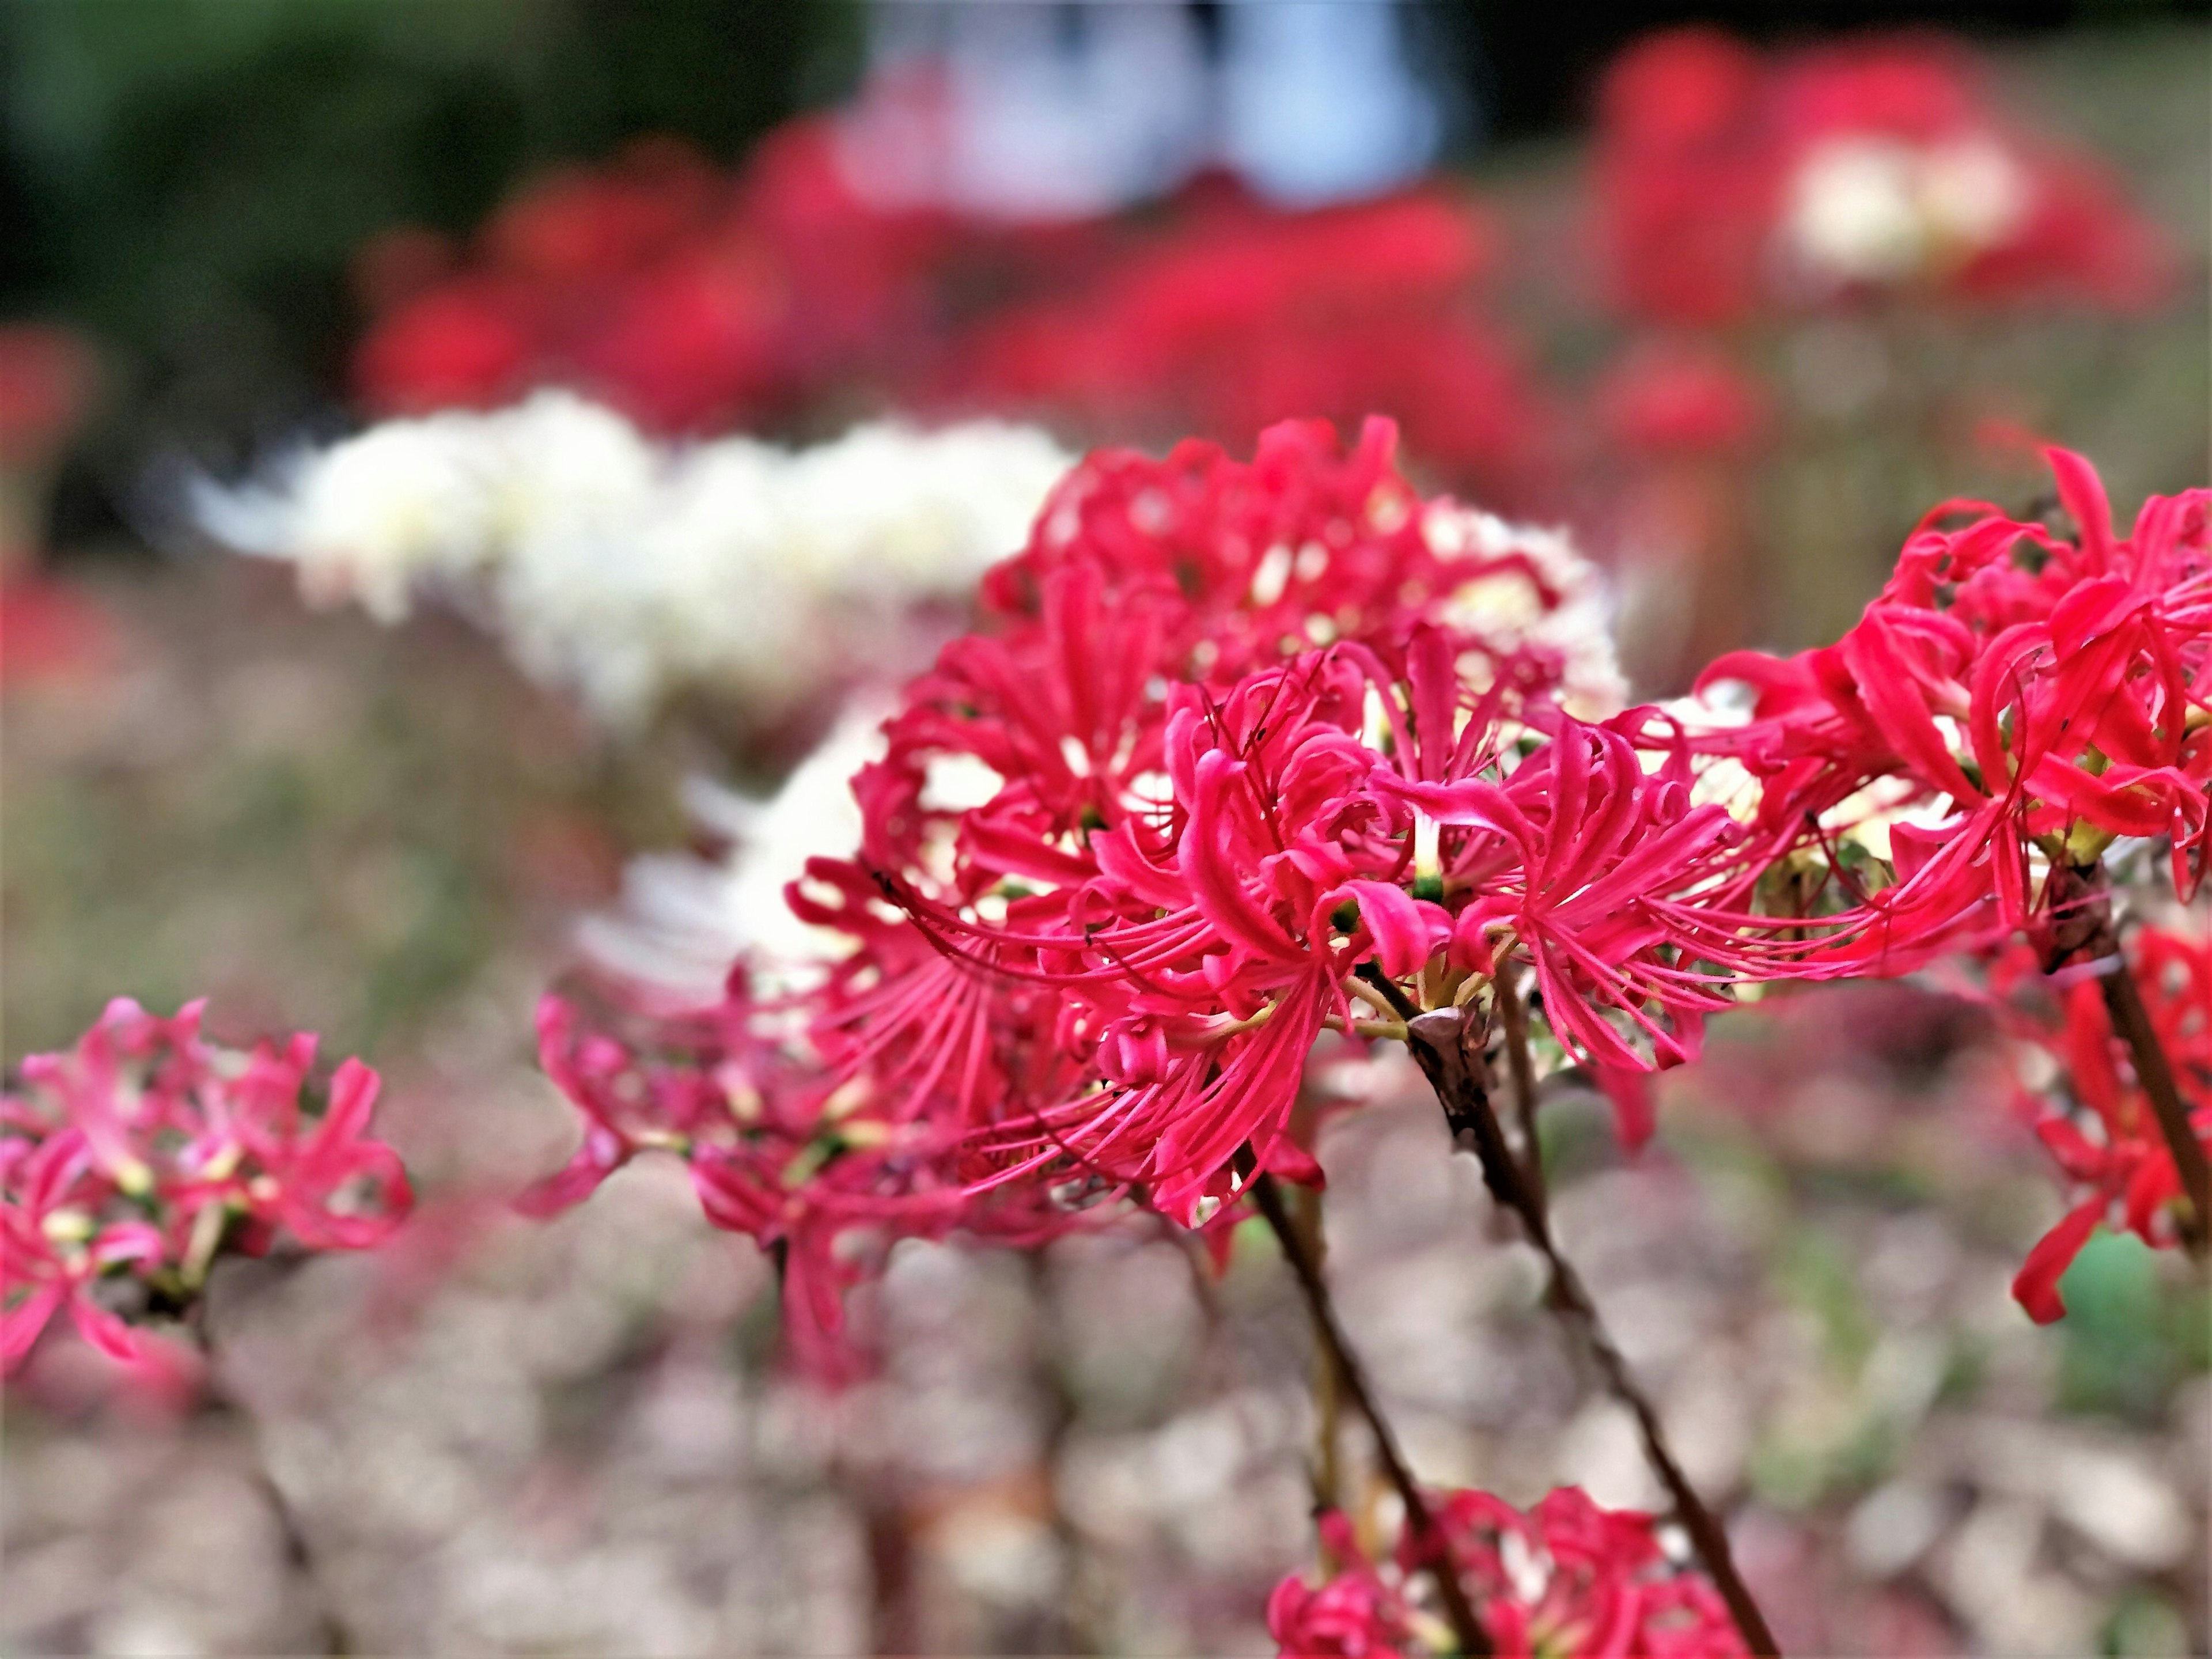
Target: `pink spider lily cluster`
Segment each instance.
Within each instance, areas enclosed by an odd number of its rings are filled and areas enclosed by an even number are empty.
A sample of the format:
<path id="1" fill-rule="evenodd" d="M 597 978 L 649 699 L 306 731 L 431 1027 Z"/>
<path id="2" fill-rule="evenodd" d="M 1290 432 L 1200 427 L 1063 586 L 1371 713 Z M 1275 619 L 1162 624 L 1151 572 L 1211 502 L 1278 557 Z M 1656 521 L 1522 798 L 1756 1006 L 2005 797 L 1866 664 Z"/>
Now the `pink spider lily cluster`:
<path id="1" fill-rule="evenodd" d="M 1482 1616 L 1494 1652 L 1504 1659 L 1569 1653 L 1600 1659 L 1735 1659 L 1747 1651 L 1711 1583 L 1671 1564 L 1649 1514 L 1603 1510 L 1577 1487 L 1556 1489 L 1524 1514 L 1488 1493 L 1464 1489 L 1433 1498 L 1431 1506 L 1455 1569 Z M 1381 1563 L 1364 1553 L 1346 1516 L 1330 1510 L 1317 1522 L 1330 1571 L 1318 1587 L 1293 1574 L 1277 1585 L 1267 1607 L 1268 1629 L 1285 1655 L 1376 1659 L 1455 1650 L 1451 1632 L 1421 1597 L 1429 1555 L 1407 1539 Z"/>
<path id="2" fill-rule="evenodd" d="M 1996 962 L 1997 981 L 2026 988 L 2058 973 L 2065 1036 L 2051 1045 L 2096 1138 L 2058 1109 L 2039 1111 L 2039 1132 L 2070 1180 L 2092 1193 L 2035 1249 L 2014 1287 L 2022 1305 L 2040 1322 L 2060 1316 L 2057 1279 L 2106 1213 L 2153 1244 L 2170 1245 L 2202 1224 L 2203 1159 L 2183 1139 L 2211 1145 L 2203 1054 L 2207 986 L 2201 942 L 2146 928 L 2121 957 L 2104 857 L 2123 838 L 2166 843 L 2172 891 L 2186 903 L 2203 884 L 2212 831 L 2212 491 L 2148 500 L 2125 538 L 2118 535 L 2100 481 L 2080 456 L 2052 451 L 2058 499 L 2077 530 L 2070 538 L 1978 502 L 1939 506 L 1908 541 L 1892 580 L 1843 641 L 1786 660 L 1737 653 L 1712 664 L 1703 681 L 1747 683 L 1756 698 L 1747 723 L 1697 739 L 1742 769 L 1735 799 L 1755 830 L 1778 836 L 1811 825 L 1820 845 L 1773 866 L 1771 890 L 1844 924 L 1808 957 L 1807 967 L 1884 976 L 1915 969 L 1945 950 L 1986 957 L 2016 940 L 2016 955 Z M 2173 1072 L 2182 1120 L 2162 1127 L 2147 1106 L 2137 1067 L 2160 1051 Z M 2122 1059 L 2108 1004 L 2116 994 L 2140 999 L 2150 1015 L 2148 1048 Z M 2193 1192 L 2179 1158 L 2196 1166 Z"/>
<path id="3" fill-rule="evenodd" d="M 1839 643 L 1784 660 L 1740 652 L 1714 662 L 1700 682 L 1744 681 L 1757 693 L 1751 721 L 1701 741 L 1740 763 L 1754 780 L 1753 823 L 1771 832 L 1816 822 L 1825 843 L 1854 835 L 1896 884 L 1874 895 L 1842 856 L 1827 870 L 1871 922 L 1832 955 L 1876 973 L 1970 928 L 2030 931 L 2061 955 L 2084 896 L 2052 870 L 2088 871 L 2118 837 L 2168 837 L 2174 889 L 2185 902 L 2203 878 L 2212 808 L 2212 549 L 2205 490 L 2146 501 L 2128 538 L 2118 538 L 2096 474 L 2078 455 L 2052 452 L 2060 501 L 2080 530 L 2073 540 L 1980 503 L 1946 502 L 1909 538 L 1890 583 Z"/>
<path id="4" fill-rule="evenodd" d="M 824 1381 L 851 1376 L 860 1355 L 843 1337 L 845 1291 L 871 1274 L 896 1237 L 938 1237 L 956 1229 L 1012 1247 L 1040 1243 L 1066 1227 L 1067 1218 L 1042 1190 L 1006 1194 L 986 1204 L 964 1191 L 952 1169 L 960 1133 L 922 1120 L 899 1123 L 866 1109 L 865 1094 L 812 1061 L 803 1039 L 803 1010 L 752 1001 L 738 986 L 724 1006 L 702 1014 L 650 1017 L 549 994 L 537 1017 L 542 1065 L 585 1119 L 586 1139 L 568 1164 L 520 1196 L 524 1213 L 547 1216 L 580 1201 L 639 1152 L 670 1152 L 685 1160 L 706 1216 L 714 1225 L 752 1237 L 774 1256 L 781 1282 L 787 1329 L 801 1366 Z"/>
<path id="5" fill-rule="evenodd" d="M 799 982 L 741 960 L 720 1006 L 670 1018 L 616 990 L 608 1012 L 556 996 L 540 1012 L 547 1069 L 585 1115 L 585 1145 L 525 1207 L 573 1203 L 640 1150 L 684 1156 L 708 1217 L 775 1255 L 798 1354 L 820 1367 L 850 1364 L 842 1299 L 900 1237 L 952 1235 L 1030 1244 L 1141 1206 L 1225 1248 L 1252 1204 L 1281 1241 L 1348 1392 L 1389 1441 L 1272 1183 L 1321 1184 L 1309 1060 L 1329 1047 L 1406 1041 L 1553 1276 L 1554 1297 L 1635 1408 L 1710 1580 L 1666 1574 L 1648 1524 L 1559 1493 L 1528 1518 L 1472 1492 L 1431 1516 L 1394 1452 L 1412 1551 L 1387 1572 L 1344 1547 L 1330 1583 L 1278 1591 L 1275 1632 L 1290 1651 L 1771 1652 L 1774 1639 L 1549 1231 L 1533 1147 L 1516 1152 L 1487 1104 L 1486 1033 L 1529 1021 L 1613 1096 L 1631 1145 L 1651 1128 L 1644 1075 L 1697 1054 L 1705 1018 L 1755 985 L 1898 974 L 2020 941 L 2041 972 L 2109 961 L 2118 947 L 2101 855 L 2118 837 L 2164 838 L 2185 899 L 2202 880 L 2212 762 L 2208 491 L 2150 501 L 2124 539 L 2085 461 L 2051 453 L 2073 538 L 1980 503 L 1947 502 L 1908 540 L 1892 581 L 1841 642 L 1788 659 L 1735 653 L 1704 677 L 1750 686 L 1752 706 L 1604 708 L 1555 629 L 1567 599 L 1539 539 L 1412 490 L 1392 465 L 1393 428 L 1374 422 L 1348 453 L 1320 422 L 1271 428 L 1249 465 L 1191 443 L 1159 462 L 1112 451 L 1091 457 L 1048 499 L 1026 549 L 985 578 L 980 630 L 950 645 L 883 726 L 886 753 L 853 778 L 864 828 L 852 857 L 811 859 L 787 902 L 834 944 Z M 2019 1293 L 2038 1318 L 2055 1314 L 2057 1271 L 2108 1213 L 2161 1243 L 2206 1200 L 2143 1122 L 2094 1073 L 2076 1085 L 2102 1133 L 2045 1135 L 2088 1196 L 2032 1258 Z M 2200 1060 L 2202 974 L 2160 991 L 2166 1037 Z M 1451 1626 L 1440 1636 L 1403 1587 L 1417 1571 L 1435 1587 Z"/>
<path id="6" fill-rule="evenodd" d="M 2212 606 L 2204 491 L 2149 502 L 2124 540 L 2086 462 L 2053 452 L 2075 539 L 1976 503 L 1940 507 L 1908 543 L 1888 587 L 1839 644 L 1785 660 L 1736 653 L 1705 678 L 1749 683 L 1757 702 L 1742 722 L 1646 707 L 1590 720 L 1540 620 L 1559 602 L 1540 562 L 1405 484 L 1379 422 L 1346 454 L 1316 425 L 1276 427 L 1248 465 L 1194 444 L 1159 462 L 1109 451 L 1082 465 L 1045 507 L 1030 546 L 986 579 L 981 630 L 951 645 L 884 726 L 889 753 L 854 780 L 866 828 L 855 857 L 814 860 L 789 902 L 840 944 L 817 989 L 796 1000 L 757 1000 L 741 963 L 722 1008 L 623 1040 L 555 1001 L 544 1014 L 549 1067 L 587 1117 L 587 1144 L 533 1207 L 571 1202 L 637 1149 L 665 1146 L 688 1156 L 710 1217 L 775 1249 L 797 1279 L 800 1317 L 834 1329 L 836 1291 L 884 1237 L 906 1231 L 1035 1240 L 1133 1199 L 1188 1226 L 1231 1219 L 1255 1170 L 1317 1182 L 1301 1084 L 1317 1043 L 1402 1036 L 1411 1012 L 1486 1005 L 1527 978 L 1548 1034 L 1615 1096 L 1631 1142 L 1650 1128 L 1639 1077 L 1696 1053 L 1705 1018 L 1761 981 L 1893 975 L 2026 931 L 2053 964 L 2083 945 L 2099 854 L 2117 836 L 2169 836 L 2176 887 L 2193 890 L 2205 860 Z M 1517 603 L 1486 611 L 1469 598 L 1503 582 Z"/>
<path id="7" fill-rule="evenodd" d="M 325 1085 L 312 1080 L 317 1039 L 305 1033 L 243 1051 L 216 1045 L 203 1034 L 200 1001 L 165 1019 L 118 998 L 70 1051 L 26 1057 L 16 1085 L 0 1096 L 0 1354 L 12 1372 L 57 1314 L 65 1310 L 78 1333 L 112 1358 L 157 1371 L 173 1368 L 176 1354 L 141 1322 L 188 1312 L 221 1254 L 266 1255 L 283 1238 L 307 1251 L 366 1249 L 385 1240 L 409 1212 L 411 1190 L 397 1153 L 366 1134 L 380 1085 L 376 1072 L 348 1059 Z"/>
<path id="8" fill-rule="evenodd" d="M 572 1201 L 637 1149 L 671 1146 L 687 1155 L 711 1216 L 771 1247 L 807 1287 L 849 1278 L 863 1228 L 1036 1237 L 1080 1222 L 1104 1195 L 1140 1182 L 1188 1218 L 1226 1190 L 1229 1158 L 1253 1136 L 1269 1165 L 1310 1179 L 1311 1162 L 1279 1133 L 1309 1046 L 1325 1024 L 1358 1035 L 1340 981 L 1385 933 L 1431 915 L 1385 888 L 1395 855 L 1369 850 L 1368 925 L 1340 934 L 1328 923 L 1359 872 L 1281 870 L 1323 923 L 1305 943 L 1278 930 L 1261 951 L 1201 913 L 1146 927 L 1152 892 L 1186 908 L 1237 849 L 1212 846 L 1222 766 L 1199 687 L 1217 687 L 1251 739 L 1264 683 L 1285 685 L 1284 716 L 1261 744 L 1295 742 L 1322 702 L 1348 757 L 1359 748 L 1361 675 L 1387 688 L 1414 650 L 1436 683 L 1462 648 L 1496 670 L 1489 706 L 1563 720 L 1562 698 L 1613 695 L 1544 635 L 1569 598 L 1542 549 L 1518 546 L 1498 521 L 1417 495 L 1395 467 L 1393 429 L 1374 422 L 1349 453 L 1317 422 L 1273 428 L 1249 464 L 1193 442 L 1160 460 L 1105 451 L 1079 467 L 1045 505 L 1029 548 L 986 579 L 981 630 L 951 645 L 886 726 L 889 754 L 854 779 L 867 830 L 854 858 L 815 860 L 791 903 L 839 941 L 819 988 L 799 1001 L 757 1001 L 741 966 L 724 1008 L 627 1036 L 619 1020 L 580 1035 L 567 1002 L 545 1012 L 551 1069 L 587 1117 L 587 1142 L 565 1176 L 531 1197 L 538 1209 Z M 1223 1122 L 1145 1152 L 1139 1138 L 1188 1103 L 1195 1085 Z M 1071 1123 L 1097 1090 L 1125 1104 L 1131 1125 L 1112 1137 Z M 1208 828 L 1179 851 L 1201 769 Z M 835 1297 L 805 1297 L 793 1313 L 835 1315 Z M 1231 1077 L 1208 1090 L 1193 1080 L 1218 1060 Z M 1227 899 L 1231 929 L 1250 902 Z M 1012 1143 L 1045 1136 L 1048 1155 Z M 1295 990 L 1279 1018 L 1259 1012 Z"/>

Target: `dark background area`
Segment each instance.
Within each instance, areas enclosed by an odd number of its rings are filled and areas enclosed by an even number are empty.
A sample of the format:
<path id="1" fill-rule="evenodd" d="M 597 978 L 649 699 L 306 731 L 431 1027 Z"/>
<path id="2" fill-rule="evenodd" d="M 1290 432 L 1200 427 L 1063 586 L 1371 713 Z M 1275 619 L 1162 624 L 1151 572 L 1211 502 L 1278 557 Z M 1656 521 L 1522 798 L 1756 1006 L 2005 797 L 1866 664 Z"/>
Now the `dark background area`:
<path id="1" fill-rule="evenodd" d="M 2204 0 L 2029 0 L 1984 5 L 1887 3 L 1883 0 L 1741 0 L 1740 3 L 1693 6 L 1607 4 L 1542 5 L 1505 0 L 1471 0 L 1440 10 L 1468 46 L 1473 90 L 1488 115 L 1487 131 L 1499 139 L 1529 137 L 1553 133 L 1585 116 L 1590 86 L 1601 68 L 1626 40 L 1650 28 L 1687 23 L 1711 23 L 1756 40 L 1781 42 L 1875 27 L 1936 27 L 1984 38 L 2023 37 L 2071 27 L 2107 27 L 2212 15 Z"/>

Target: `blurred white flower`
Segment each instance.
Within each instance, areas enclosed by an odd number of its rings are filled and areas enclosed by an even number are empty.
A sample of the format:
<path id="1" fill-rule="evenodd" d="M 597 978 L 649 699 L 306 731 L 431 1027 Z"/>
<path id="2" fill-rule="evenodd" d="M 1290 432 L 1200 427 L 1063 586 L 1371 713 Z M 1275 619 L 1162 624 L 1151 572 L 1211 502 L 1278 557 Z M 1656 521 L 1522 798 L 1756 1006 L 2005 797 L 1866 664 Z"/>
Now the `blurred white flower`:
<path id="1" fill-rule="evenodd" d="M 1441 619 L 1507 647 L 1526 643 L 1556 652 L 1562 663 L 1565 708 L 1578 718 L 1597 720 L 1620 712 L 1626 702 L 1628 687 L 1620 668 L 1611 623 L 1611 599 L 1602 573 L 1580 555 L 1563 530 L 1512 524 L 1487 513 L 1443 500 L 1429 508 L 1422 530 L 1431 549 L 1442 556 L 1474 552 L 1492 559 L 1518 554 L 1527 563 L 1527 572 L 1504 568 L 1463 585 L 1448 598 Z M 1544 589 L 1556 602 L 1547 609 Z"/>
<path id="2" fill-rule="evenodd" d="M 1696 695 L 1664 700 L 1655 706 L 1684 731 L 1701 734 L 1744 726 L 1754 717 L 1755 700 L 1749 687 L 1739 681 L 1723 680 L 1710 685 Z M 1741 823 L 1754 821 L 1763 798 L 1763 783 L 1734 755 L 1717 753 L 1700 756 L 1691 792 L 1692 805 L 1720 805 Z M 1666 756 L 1656 749 L 1645 751 L 1642 757 L 1646 773 L 1657 771 L 1665 763 Z"/>
<path id="3" fill-rule="evenodd" d="M 202 486 L 194 506 L 203 527 L 232 547 L 293 562 L 312 602 L 358 601 L 382 621 L 404 617 L 413 599 L 445 592 L 484 608 L 526 672 L 575 692 L 607 724 L 636 725 L 676 693 L 696 688 L 741 701 L 752 718 L 771 718 L 860 664 L 878 678 L 918 665 L 900 646 L 912 609 L 932 601 L 960 602 L 985 568 L 1023 546 L 1034 513 L 1073 460 L 1038 429 L 984 422 L 923 433 L 890 424 L 864 425 L 830 445 L 793 452 L 738 437 L 681 447 L 652 444 L 614 413 L 564 392 L 545 392 L 508 410 L 392 422 L 289 462 L 275 483 L 229 490 Z"/>
<path id="4" fill-rule="evenodd" d="M 1782 233 L 1787 252 L 1803 270 L 1826 283 L 1892 283 L 1917 276 L 2002 243 L 2016 232 L 2031 206 L 2029 178 L 2011 154 L 1990 137 L 1972 134 L 1922 145 L 1888 137 L 1854 136 L 1819 145 L 1799 163 L 1791 177 Z"/>

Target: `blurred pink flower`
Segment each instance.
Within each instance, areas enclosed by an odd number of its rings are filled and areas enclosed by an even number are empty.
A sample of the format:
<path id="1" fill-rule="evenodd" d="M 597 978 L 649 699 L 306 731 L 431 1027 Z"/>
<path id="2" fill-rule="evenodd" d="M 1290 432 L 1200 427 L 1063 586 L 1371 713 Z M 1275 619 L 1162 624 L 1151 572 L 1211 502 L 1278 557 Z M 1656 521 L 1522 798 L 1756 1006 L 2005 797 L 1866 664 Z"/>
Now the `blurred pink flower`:
<path id="1" fill-rule="evenodd" d="M 366 1249 L 380 1242 L 406 1217 L 412 1194 L 397 1153 L 365 1135 L 379 1085 L 377 1074 L 356 1060 L 346 1060 L 324 1091 L 310 1085 L 316 1039 L 305 1034 L 241 1052 L 212 1044 L 203 1036 L 198 1001 L 165 1020 L 118 998 L 70 1051 L 27 1056 L 16 1086 L 0 1097 L 0 1351 L 12 1371 L 56 1313 L 66 1309 L 79 1331 L 111 1357 L 138 1365 L 164 1364 L 163 1345 L 136 1323 L 143 1316 L 187 1311 L 219 1253 L 266 1254 L 282 1236 L 308 1250 Z"/>

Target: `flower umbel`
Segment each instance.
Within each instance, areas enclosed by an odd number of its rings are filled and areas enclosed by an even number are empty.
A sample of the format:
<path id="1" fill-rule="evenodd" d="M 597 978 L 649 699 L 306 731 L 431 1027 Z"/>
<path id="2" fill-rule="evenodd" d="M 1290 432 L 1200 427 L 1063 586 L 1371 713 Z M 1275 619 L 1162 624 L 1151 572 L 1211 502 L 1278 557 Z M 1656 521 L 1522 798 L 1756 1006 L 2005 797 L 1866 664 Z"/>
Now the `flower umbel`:
<path id="1" fill-rule="evenodd" d="M 220 1254 L 265 1255 L 284 1240 L 306 1251 L 367 1249 L 382 1241 L 407 1215 L 412 1194 L 398 1154 L 366 1133 L 380 1085 L 376 1073 L 349 1058 L 324 1085 L 312 1079 L 316 1038 L 304 1034 L 238 1051 L 204 1036 L 199 1001 L 164 1019 L 118 998 L 71 1050 L 27 1057 L 15 1085 L 0 1097 L 0 1235 L 7 1249 L 0 1278 L 0 1352 L 12 1371 L 55 1315 L 65 1309 L 81 1334 L 118 1361 L 160 1368 L 167 1359 L 161 1345 L 139 1326 L 149 1317 L 188 1312 Z"/>
<path id="2" fill-rule="evenodd" d="M 1649 1659 L 1734 1659 L 1747 1652 L 1714 1587 L 1700 1575 L 1673 1565 L 1649 1514 L 1602 1510 L 1577 1487 L 1556 1489 L 1524 1514 L 1486 1492 L 1463 1490 L 1434 1495 L 1431 1505 L 1461 1578 L 1500 1659 L 1649 1656 Z M 1316 1587 L 1295 1574 L 1279 1583 L 1267 1605 L 1268 1629 L 1285 1655 L 1368 1659 L 1451 1652 L 1452 1635 L 1423 1599 L 1422 1561 L 1408 1540 L 1379 1564 L 1364 1554 L 1346 1516 L 1332 1510 L 1320 1517 L 1322 1540 L 1332 1568 Z"/>

